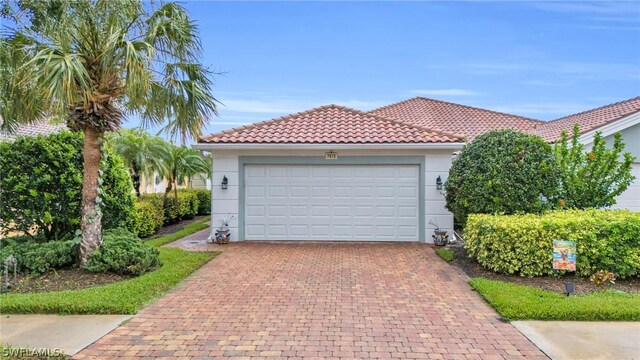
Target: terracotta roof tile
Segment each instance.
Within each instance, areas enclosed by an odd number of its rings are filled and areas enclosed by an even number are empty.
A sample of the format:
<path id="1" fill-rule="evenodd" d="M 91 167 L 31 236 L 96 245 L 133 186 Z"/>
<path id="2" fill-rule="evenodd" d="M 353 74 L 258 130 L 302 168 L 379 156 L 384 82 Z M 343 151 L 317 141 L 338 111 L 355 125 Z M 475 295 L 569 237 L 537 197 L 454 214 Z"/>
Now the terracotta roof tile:
<path id="1" fill-rule="evenodd" d="M 607 105 L 594 109 L 571 115 L 548 122 L 538 127 L 535 133 L 539 135 L 548 141 L 555 141 L 559 139 L 563 130 L 565 130 L 570 133 L 575 124 L 579 124 L 581 133 L 589 132 L 619 119 L 640 111 L 640 96 L 634 98 Z"/>
<path id="2" fill-rule="evenodd" d="M 11 141 L 15 140 L 19 136 L 28 136 L 47 135 L 59 132 L 68 128 L 63 124 L 53 124 L 48 121 L 50 120 L 40 120 L 30 124 L 22 124 L 18 126 L 13 132 L 9 132 L 5 130 L 0 130 L 0 141 Z M 0 126 L 2 123 L 2 118 L 0 118 Z"/>
<path id="3" fill-rule="evenodd" d="M 369 113 L 414 124 L 432 129 L 462 134 L 469 140 L 486 132 L 497 129 L 512 129 L 527 132 L 532 131 L 544 122 L 538 120 L 469 106 L 438 100 L 420 97 L 416 97 L 369 111 Z"/>
<path id="4" fill-rule="evenodd" d="M 410 124 L 399 120 L 389 119 L 376 115 L 337 105 L 328 105 L 306 111 L 221 132 L 201 137 L 197 142 L 204 143 L 436 143 L 459 142 L 463 141 L 462 136 L 429 129 L 417 124 Z"/>

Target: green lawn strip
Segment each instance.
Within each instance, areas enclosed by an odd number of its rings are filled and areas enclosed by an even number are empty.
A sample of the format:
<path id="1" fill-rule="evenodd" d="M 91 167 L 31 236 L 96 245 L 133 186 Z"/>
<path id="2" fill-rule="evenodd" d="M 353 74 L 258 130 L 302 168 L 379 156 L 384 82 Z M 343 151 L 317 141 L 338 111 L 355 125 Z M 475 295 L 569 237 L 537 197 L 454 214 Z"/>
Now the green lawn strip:
<path id="1" fill-rule="evenodd" d="M 573 295 L 568 297 L 563 294 L 511 283 L 480 278 L 473 278 L 470 282 L 471 286 L 479 292 L 491 306 L 507 320 L 568 320 L 591 321 L 640 321 L 640 294 L 629 294 L 610 291 L 602 291 L 584 295 Z"/>
<path id="2" fill-rule="evenodd" d="M 160 248 L 160 257 L 163 263 L 161 268 L 135 278 L 107 285 L 77 290 L 42 293 L 18 294 L 5 294 L 0 296 L 0 313 L 7 314 L 26 314 L 30 313 L 47 314 L 133 314 L 171 289 L 186 277 L 218 254 L 211 252 L 189 252 L 176 248 Z"/>
<path id="3" fill-rule="evenodd" d="M 441 257 L 441 258 L 447 262 L 451 262 L 454 259 L 455 255 L 453 251 L 449 249 L 443 248 L 439 248 L 435 249 L 436 254 Z"/>
<path id="4" fill-rule="evenodd" d="M 159 247 L 201 230 L 205 229 L 209 227 L 208 218 L 206 218 L 201 221 L 190 224 L 186 226 L 178 232 L 149 240 L 145 241 L 147 245 Z"/>

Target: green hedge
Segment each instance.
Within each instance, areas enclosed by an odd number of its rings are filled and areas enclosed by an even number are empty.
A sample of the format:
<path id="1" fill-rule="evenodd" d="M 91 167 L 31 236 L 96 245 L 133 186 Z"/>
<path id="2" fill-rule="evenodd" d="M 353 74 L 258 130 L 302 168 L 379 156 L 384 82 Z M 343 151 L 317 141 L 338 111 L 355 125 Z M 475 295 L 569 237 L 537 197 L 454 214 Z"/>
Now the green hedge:
<path id="1" fill-rule="evenodd" d="M 198 204 L 197 215 L 209 215 L 211 212 L 211 194 L 210 190 L 202 189 L 194 189 L 192 190 L 186 190 L 193 192 L 197 196 L 198 200 Z"/>
<path id="2" fill-rule="evenodd" d="M 191 219 L 198 214 L 199 202 L 198 197 L 193 191 L 187 190 L 178 190 L 178 197 L 179 203 L 178 212 L 180 220 L 187 219 Z"/>
<path id="3" fill-rule="evenodd" d="M 64 131 L 56 134 L 46 136 L 20 137 L 12 142 L 0 142 L 0 190 L 0 217 L 3 223 L 0 231 L 5 232 L 32 233 L 34 228 L 43 234 L 45 240 L 58 240 L 72 237 L 80 225 L 80 214 L 83 171 L 83 135 Z M 103 183 L 101 187 L 103 192 L 102 223 L 104 229 L 126 226 L 133 212 L 134 204 L 133 188 L 129 174 L 120 157 L 107 149 L 101 165 Z"/>
<path id="4" fill-rule="evenodd" d="M 173 191 L 167 195 L 163 193 L 149 194 L 142 195 L 138 200 L 139 203 L 144 202 L 151 205 L 145 205 L 146 208 L 152 206 L 158 209 L 162 209 L 163 215 L 163 219 L 162 223 L 165 225 L 173 224 L 181 220 L 190 219 L 197 215 L 208 215 L 210 211 L 211 196 L 209 190 L 180 189 L 178 192 L 178 202 L 176 203 Z M 148 228 L 143 230 L 144 235 L 139 236 L 150 236 Z M 141 217 L 148 216 L 148 214 L 138 214 L 137 217 Z M 138 209 L 142 212 L 148 212 L 147 209 Z M 139 234 L 142 234 L 138 228 Z"/>
<path id="5" fill-rule="evenodd" d="M 143 199 L 136 202 L 135 209 L 132 219 L 132 232 L 136 233 L 140 237 L 147 237 L 153 235 L 162 227 L 164 220 L 164 212 L 162 207 L 150 200 Z"/>
<path id="6" fill-rule="evenodd" d="M 476 259 L 482 266 L 497 272 L 509 274 L 519 274 L 526 277 L 559 274 L 552 269 L 553 240 L 571 240 L 577 243 L 576 273 L 580 276 L 589 276 L 599 270 L 609 270 L 621 278 L 640 276 L 640 213 L 623 210 L 571 210 L 569 211 L 555 211 L 540 215 L 533 214 L 517 215 L 496 215 L 474 214 L 469 216 L 465 231 L 465 246 L 470 256 Z"/>

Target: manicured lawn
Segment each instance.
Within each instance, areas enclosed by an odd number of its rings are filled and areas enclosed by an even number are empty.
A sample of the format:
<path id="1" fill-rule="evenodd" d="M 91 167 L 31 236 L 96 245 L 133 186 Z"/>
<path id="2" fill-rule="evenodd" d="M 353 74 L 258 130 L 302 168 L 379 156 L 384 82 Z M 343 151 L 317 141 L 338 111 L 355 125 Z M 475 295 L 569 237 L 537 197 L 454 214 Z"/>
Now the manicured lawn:
<path id="1" fill-rule="evenodd" d="M 596 292 L 587 295 L 569 296 L 536 288 L 499 281 L 477 278 L 473 278 L 470 282 L 471 286 L 475 289 L 507 320 L 570 320 L 593 321 L 640 321 L 640 294 L 630 294 L 607 291 Z"/>
<path id="2" fill-rule="evenodd" d="M 5 294 L 0 296 L 0 313 L 7 314 L 26 314 L 30 313 L 49 314 L 133 314 L 166 293 L 185 278 L 218 254 L 211 252 L 189 252 L 176 248 L 158 248 L 163 266 L 156 270 L 135 278 L 107 285 L 75 290 L 40 293 L 18 294 Z M 208 225 L 201 222 L 197 222 L 189 225 L 179 232 L 148 241 L 147 244 L 158 247 L 208 227 Z"/>
<path id="3" fill-rule="evenodd" d="M 175 233 L 152 239 L 145 242 L 147 245 L 159 247 L 196 232 L 205 229 L 209 227 L 208 220 L 209 222 L 210 216 L 201 221 L 193 223 L 187 226 L 179 231 Z"/>
<path id="4" fill-rule="evenodd" d="M 107 285 L 78 290 L 41 293 L 19 294 L 5 294 L 0 297 L 0 313 L 7 314 L 44 313 L 59 314 L 133 314 L 171 289 L 189 275 L 218 254 L 210 252 L 189 252 L 175 248 L 160 248 L 160 257 L 163 263 L 162 267 L 156 270 L 132 279 Z"/>
<path id="5" fill-rule="evenodd" d="M 437 255 L 447 262 L 452 262 L 455 256 L 454 252 L 452 250 L 444 248 L 437 248 L 435 251 Z"/>

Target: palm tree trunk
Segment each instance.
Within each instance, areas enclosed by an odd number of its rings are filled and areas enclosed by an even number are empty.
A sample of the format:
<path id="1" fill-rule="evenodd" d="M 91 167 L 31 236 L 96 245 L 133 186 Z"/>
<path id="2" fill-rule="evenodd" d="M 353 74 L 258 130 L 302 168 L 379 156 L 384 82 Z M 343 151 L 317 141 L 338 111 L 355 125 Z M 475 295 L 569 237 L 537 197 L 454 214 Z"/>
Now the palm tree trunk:
<path id="1" fill-rule="evenodd" d="M 102 242 L 101 223 L 101 214 L 96 211 L 96 200 L 98 196 L 98 181 L 101 157 L 101 134 L 93 129 L 86 128 L 84 131 L 84 139 L 83 156 L 84 164 L 81 212 L 81 223 L 82 237 L 79 249 L 79 261 L 81 265 L 87 262 L 92 252 L 98 248 Z"/>

